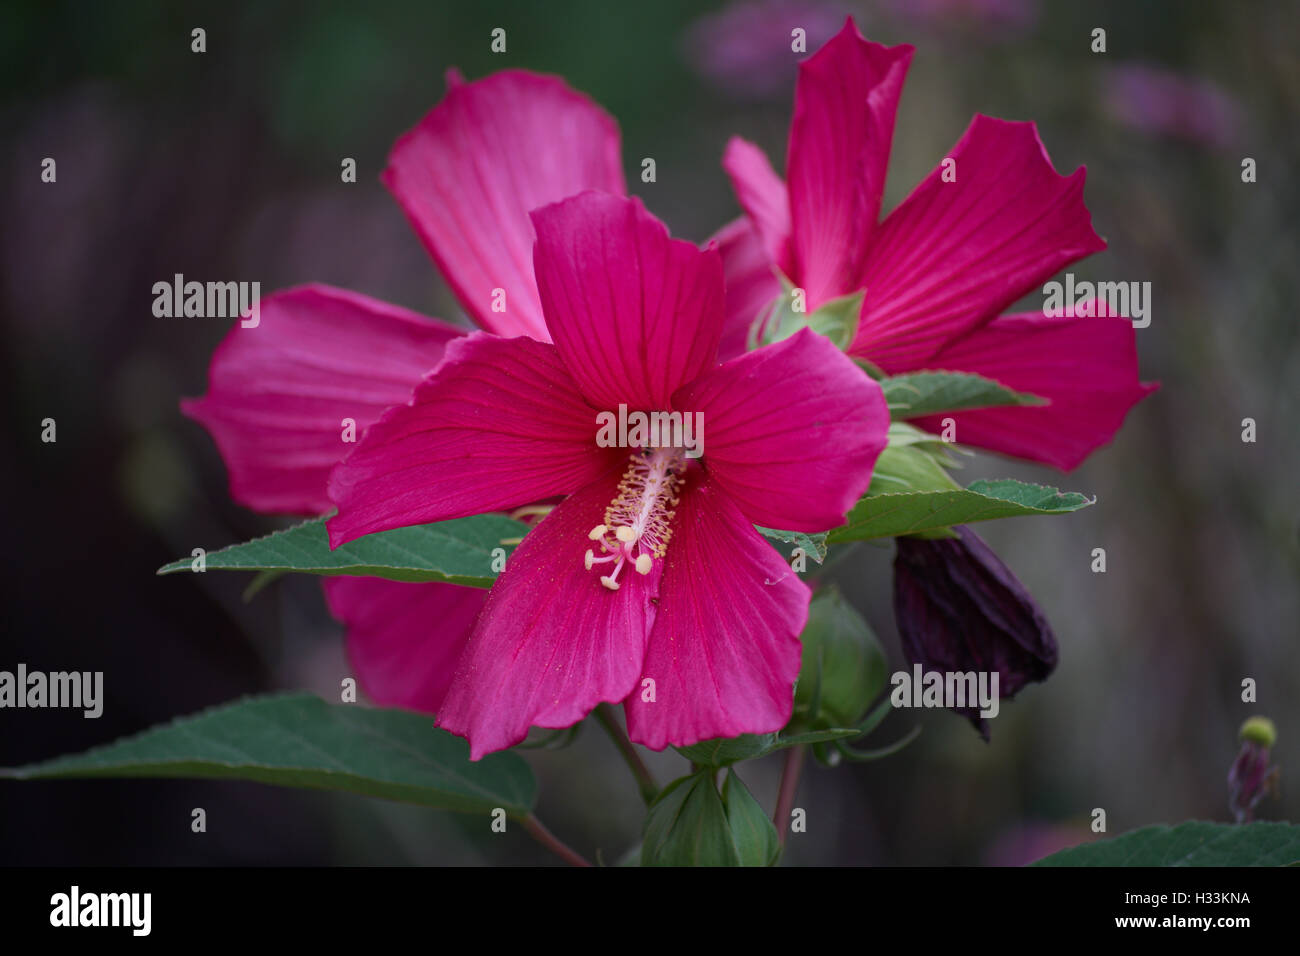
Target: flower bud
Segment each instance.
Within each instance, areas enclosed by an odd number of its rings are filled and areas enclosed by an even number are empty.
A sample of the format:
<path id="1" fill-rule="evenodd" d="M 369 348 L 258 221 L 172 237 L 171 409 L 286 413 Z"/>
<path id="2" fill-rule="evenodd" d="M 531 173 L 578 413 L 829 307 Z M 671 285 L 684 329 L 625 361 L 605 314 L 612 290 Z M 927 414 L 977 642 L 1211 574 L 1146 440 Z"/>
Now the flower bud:
<path id="1" fill-rule="evenodd" d="M 833 584 L 815 594 L 811 602 L 808 621 L 802 634 L 802 664 L 795 690 L 796 719 L 808 719 L 814 727 L 850 727 L 856 724 L 885 685 L 887 678 L 884 653 L 865 619 L 845 600 Z"/>
<path id="2" fill-rule="evenodd" d="M 1276 743 L 1276 729 L 1272 721 L 1264 717 L 1252 717 L 1244 722 L 1238 732 L 1242 747 L 1230 770 L 1228 777 L 1229 795 L 1229 806 L 1237 823 L 1247 823 L 1253 819 L 1254 810 L 1266 793 L 1275 790 L 1279 772 L 1278 768 L 1269 766 L 1271 747 Z"/>
<path id="3" fill-rule="evenodd" d="M 1010 698 L 1028 682 L 1042 682 L 1055 668 L 1058 658 L 1058 645 L 1042 611 L 1015 576 L 977 535 L 965 526 L 952 528 L 958 537 L 937 539 L 898 538 L 894 572 L 894 610 L 905 656 L 911 666 L 920 663 L 923 671 L 997 673 L 1000 698 Z M 987 741 L 989 734 L 988 721 L 980 716 L 977 707 L 953 708 L 968 718 Z"/>

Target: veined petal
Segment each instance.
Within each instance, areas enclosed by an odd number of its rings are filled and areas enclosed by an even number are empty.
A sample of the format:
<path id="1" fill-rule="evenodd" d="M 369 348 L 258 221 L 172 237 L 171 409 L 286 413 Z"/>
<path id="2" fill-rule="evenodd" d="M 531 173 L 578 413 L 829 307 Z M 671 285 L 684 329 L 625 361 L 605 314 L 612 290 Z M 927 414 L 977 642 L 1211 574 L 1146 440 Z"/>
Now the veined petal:
<path id="1" fill-rule="evenodd" d="M 588 192 L 533 212 L 537 236 L 535 263 L 542 303 L 551 336 L 584 397 L 596 408 L 613 411 L 622 403 L 646 411 L 666 408 L 673 391 L 715 363 L 723 323 L 724 287 L 720 255 L 716 249 L 701 250 L 690 242 L 671 239 L 666 226 L 646 211 L 639 199 Z"/>
<path id="2" fill-rule="evenodd" d="M 623 700 L 641 672 L 647 636 L 653 624 L 663 562 L 657 562 L 647 576 L 628 571 L 615 592 L 600 584 L 600 569 L 586 570 L 583 556 L 592 543 L 587 533 L 603 521 L 605 508 L 618 493 L 621 465 L 570 496 L 526 535 L 491 590 L 460 661 L 458 672 L 438 714 L 438 727 L 469 739 L 472 760 L 522 741 L 531 727 L 565 728 L 583 718 L 599 703 Z"/>
<path id="3" fill-rule="evenodd" d="M 740 218 L 719 230 L 710 241 L 717 243 L 724 270 L 726 311 L 723 330 L 719 344 L 719 361 L 726 361 L 746 351 L 749 330 L 756 319 L 783 292 L 756 228 L 747 218 Z"/>
<path id="4" fill-rule="evenodd" d="M 458 328 L 355 293 L 316 284 L 278 292 L 261 301 L 258 325 L 246 328 L 239 321 L 217 349 L 210 365 L 208 394 L 181 402 L 183 412 L 209 429 L 228 468 L 232 499 L 245 506 L 266 513 L 317 514 L 331 509 L 326 487 L 329 472 L 387 407 L 407 401 L 417 382 L 440 361 L 447 343 L 464 335 Z"/>
<path id="5" fill-rule="evenodd" d="M 549 342 L 534 279 L 532 253 L 534 234 L 529 211 L 590 188 L 624 194 L 618 126 L 601 108 L 557 78 L 519 70 L 505 70 L 474 82 L 450 82 L 446 98 L 394 146 L 382 179 L 406 212 L 417 233 L 469 314 L 483 327 L 504 336 L 526 335 Z M 504 302 L 493 296 L 496 289 L 504 290 Z"/>
<path id="6" fill-rule="evenodd" d="M 799 638 L 807 619 L 810 590 L 752 527 L 729 497 L 708 478 L 685 487 L 674 521 L 674 537 L 666 555 L 658 612 L 639 679 L 625 703 L 630 738 L 657 751 L 668 745 L 686 746 L 705 739 L 777 731 L 787 723 L 793 706 L 793 686 L 799 672 L 801 649 Z"/>
<path id="7" fill-rule="evenodd" d="M 791 269 L 787 256 L 787 245 L 791 230 L 790 205 L 785 184 L 773 169 L 765 154 L 759 147 L 739 137 L 732 137 L 728 143 L 723 158 L 723 167 L 730 178 L 738 200 L 760 237 L 770 265 L 778 266 L 789 275 Z"/>
<path id="8" fill-rule="evenodd" d="M 1159 386 L 1139 382 L 1135 335 L 1130 319 L 1115 317 L 1080 317 L 1048 318 L 1037 312 L 1005 315 L 944 348 L 933 360 L 933 368 L 973 372 L 998 381 L 1009 388 L 1050 399 L 1049 405 L 1002 407 L 918 418 L 913 424 L 939 433 L 945 416 L 955 419 L 957 441 L 1071 470 L 1083 462 L 1088 455 L 1111 440 L 1134 405 Z"/>
<path id="9" fill-rule="evenodd" d="M 787 175 L 791 209 L 794 279 L 806 290 L 810 310 L 825 301 L 857 290 L 864 256 L 878 219 L 899 97 L 914 48 L 908 45 L 888 47 L 864 40 L 850 17 L 840 32 L 800 65 L 790 137 Z"/>
<path id="10" fill-rule="evenodd" d="M 618 449 L 601 449 L 596 444 L 596 414 L 582 399 L 553 346 L 524 338 L 502 339 L 479 331 L 448 346 L 445 360 L 415 391 L 410 404 L 390 409 L 330 476 L 329 491 L 340 512 L 327 523 L 332 547 L 374 532 L 514 507 L 572 492 L 593 480 L 624 454 Z"/>
<path id="11" fill-rule="evenodd" d="M 376 704 L 434 714 L 443 700 L 475 620 L 487 598 L 487 590 L 440 583 L 412 583 L 360 577 L 333 577 L 322 580 L 330 612 L 345 625 L 347 654 L 362 689 Z"/>
<path id="12" fill-rule="evenodd" d="M 978 114 L 949 156 L 955 181 L 943 182 L 944 164 L 940 164 L 881 225 L 871 246 L 860 286 L 867 288 L 860 329 L 850 351 L 893 373 L 922 367 L 948 342 L 983 324 L 1066 265 L 1106 247 L 1093 230 L 1090 215 L 1083 201 L 1084 167 L 1065 177 L 1055 173 L 1033 123 L 1003 121 Z"/>
<path id="13" fill-rule="evenodd" d="M 805 328 L 790 338 L 743 355 L 712 370 L 674 395 L 672 407 L 685 413 L 702 413 L 703 461 L 711 476 L 752 522 L 769 527 L 809 532 L 826 530 L 843 523 L 844 514 L 868 488 L 874 463 L 887 441 L 889 414 L 881 389 L 825 337 Z"/>

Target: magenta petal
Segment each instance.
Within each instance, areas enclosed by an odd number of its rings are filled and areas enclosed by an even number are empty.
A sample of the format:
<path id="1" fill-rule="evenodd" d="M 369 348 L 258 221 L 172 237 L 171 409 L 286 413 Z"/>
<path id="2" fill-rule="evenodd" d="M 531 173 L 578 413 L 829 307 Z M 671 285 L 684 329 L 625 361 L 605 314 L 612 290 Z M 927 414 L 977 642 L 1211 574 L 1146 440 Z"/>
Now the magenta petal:
<path id="1" fill-rule="evenodd" d="M 712 239 L 721 254 L 725 280 L 726 313 L 719 345 L 718 359 L 723 362 L 746 351 L 749 330 L 757 317 L 781 294 L 782 288 L 756 229 L 747 217 L 736 220 L 719 230 Z"/>
<path id="2" fill-rule="evenodd" d="M 322 581 L 331 613 L 345 625 L 348 656 L 360 686 L 376 704 L 434 714 L 443 700 L 472 627 L 487 598 L 487 590 L 440 583 L 411 583 L 360 577 L 332 577 Z"/>
<path id="3" fill-rule="evenodd" d="M 889 415 L 881 388 L 826 338 L 805 328 L 789 339 L 748 353 L 719 366 L 673 396 L 674 409 L 703 414 L 703 460 L 711 476 L 751 521 L 767 527 L 806 532 L 822 531 L 842 524 L 844 514 L 867 489 L 876 459 L 886 444 Z"/>
<path id="4" fill-rule="evenodd" d="M 584 403 L 553 346 L 526 338 L 502 339 L 478 331 L 449 346 L 443 364 L 416 388 L 411 404 L 390 409 L 330 476 L 329 491 L 340 512 L 327 523 L 332 547 L 373 532 L 509 508 L 572 492 L 602 474 L 623 453 L 596 447 L 596 413 Z"/>
<path id="5" fill-rule="evenodd" d="M 666 555 L 657 616 L 638 683 L 624 703 L 630 739 L 658 751 L 668 745 L 685 746 L 707 739 L 776 731 L 786 725 L 792 712 L 794 683 L 800 667 L 800 635 L 807 620 L 810 590 L 752 527 L 728 497 L 708 479 L 685 488 L 674 522 L 674 535 Z M 654 701 L 650 703 L 648 679 L 653 680 Z"/>
<path id="6" fill-rule="evenodd" d="M 625 193 L 618 126 L 601 108 L 556 77 L 508 69 L 471 83 L 450 83 L 446 98 L 394 146 L 382 179 L 405 210 L 416 231 L 468 312 L 483 327 L 504 336 L 526 335 L 548 341 L 533 274 L 531 210 L 590 188 Z M 494 311 L 494 289 L 505 290 L 504 311 Z"/>
<path id="7" fill-rule="evenodd" d="M 535 251 L 537 277 L 549 332 L 585 398 L 597 409 L 615 411 L 621 402 L 633 409 L 665 409 L 673 391 L 714 364 L 723 323 L 724 289 L 720 255 L 716 249 L 701 250 L 690 242 L 671 239 L 665 225 L 648 213 L 638 199 L 588 192 L 533 212 L 538 238 Z"/>
<path id="8" fill-rule="evenodd" d="M 437 725 L 469 740 L 472 760 L 522 741 L 531 726 L 557 728 L 577 723 L 599 703 L 620 701 L 631 691 L 641 669 L 647 638 L 653 623 L 662 561 L 643 577 L 624 566 L 617 592 L 600 584 L 601 569 L 585 570 L 583 555 L 592 544 L 587 533 L 603 520 L 605 508 L 618 493 L 620 466 L 562 502 L 527 535 L 492 588 L 460 662 L 457 674 L 440 710 Z"/>
<path id="9" fill-rule="evenodd" d="M 878 218 L 899 97 L 913 52 L 911 45 L 888 47 L 864 40 L 850 17 L 842 30 L 816 53 L 800 64 L 789 144 L 787 176 L 793 229 L 792 238 L 796 283 L 806 290 L 810 308 L 857 289 L 862 261 Z"/>
<path id="10" fill-rule="evenodd" d="M 1066 265 L 1106 247 L 1095 233 L 1082 197 L 1086 171 L 1081 167 L 1068 177 L 1055 173 L 1033 123 L 1010 122 L 977 115 L 950 154 L 956 181 L 944 182 L 942 162 L 881 225 L 868 255 L 861 284 L 868 290 L 858 335 L 850 351 L 892 372 L 925 367 L 942 345 L 984 324 Z"/>
<path id="11" fill-rule="evenodd" d="M 331 508 L 325 488 L 329 472 L 387 407 L 405 402 L 420 379 L 441 360 L 446 343 L 464 334 L 454 327 L 357 294 L 314 284 L 276 293 L 261 300 L 259 325 L 245 328 L 239 321 L 217 349 L 210 365 L 208 394 L 181 402 L 183 412 L 209 429 L 229 470 L 231 497 L 251 509 L 269 513 L 318 514 Z"/>
<path id="12" fill-rule="evenodd" d="M 731 180 L 739 202 L 760 236 L 769 262 L 778 266 L 788 274 L 791 268 L 787 258 L 787 245 L 791 230 L 789 199 L 785 184 L 772 168 L 765 154 L 755 144 L 734 136 L 728 143 L 723 157 L 723 166 Z"/>
<path id="13" fill-rule="evenodd" d="M 1130 320 L 1116 317 L 1087 317 L 1047 318 L 1038 313 L 1005 315 L 943 349 L 933 360 L 933 368 L 978 373 L 1014 389 L 1050 399 L 1050 405 L 1007 407 L 955 413 L 956 441 L 1072 470 L 1093 451 L 1111 441 L 1130 409 L 1158 386 L 1139 382 L 1134 329 Z M 914 424 L 938 432 L 946 415 L 916 419 Z"/>

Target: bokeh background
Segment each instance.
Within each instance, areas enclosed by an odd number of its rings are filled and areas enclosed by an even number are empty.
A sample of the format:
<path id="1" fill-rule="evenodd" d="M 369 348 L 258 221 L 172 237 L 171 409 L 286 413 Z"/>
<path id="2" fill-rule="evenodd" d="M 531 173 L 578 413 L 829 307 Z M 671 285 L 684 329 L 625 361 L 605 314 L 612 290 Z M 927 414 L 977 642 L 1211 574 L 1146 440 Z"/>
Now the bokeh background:
<path id="1" fill-rule="evenodd" d="M 1278 722 L 1283 794 L 1260 807 L 1263 818 L 1296 818 L 1300 755 L 1298 337 L 1297 161 L 1300 157 L 1300 9 L 1295 2 L 1038 3 L 1031 0 L 610 4 L 606 2 L 248 4 L 9 1 L 0 6 L 0 311 L 3 321 L 0 493 L 4 511 L 0 668 L 104 670 L 107 704 L 99 721 L 62 711 L 0 711 L 0 766 L 78 750 L 247 693 L 308 688 L 333 698 L 348 668 L 315 579 L 286 579 L 244 603 L 245 574 L 154 576 L 171 558 L 251 538 L 277 525 L 230 503 L 222 464 L 207 433 L 178 414 L 177 400 L 205 390 L 207 363 L 226 321 L 153 318 L 151 284 L 172 276 L 259 279 L 265 292 L 316 279 L 461 322 L 465 320 L 378 176 L 391 143 L 442 97 L 444 69 L 457 64 L 471 79 L 508 66 L 560 73 L 619 119 L 630 186 L 678 235 L 701 240 L 739 213 L 718 161 L 731 133 L 759 141 L 781 169 L 796 71 L 789 30 L 804 26 L 812 51 L 852 12 L 868 38 L 918 47 L 898 116 L 885 208 L 892 208 L 958 138 L 974 112 L 1036 121 L 1057 169 L 1088 165 L 1087 204 L 1110 250 L 1072 268 L 1079 277 L 1153 282 L 1153 322 L 1137 336 L 1144 376 L 1164 386 L 1133 412 L 1118 439 L 1070 476 L 984 456 L 968 465 L 964 478 L 1013 476 L 1097 495 L 1097 505 L 1076 515 L 985 524 L 979 529 L 1043 604 L 1062 646 L 1058 672 L 1004 707 L 986 746 L 965 721 L 943 711 L 893 714 L 871 742 L 885 742 L 921 722 L 923 735 L 899 756 L 872 765 L 807 770 L 798 796 L 810 825 L 786 853 L 793 864 L 971 864 L 1021 861 L 1086 838 L 1090 810 L 1105 808 L 1111 833 L 1153 822 L 1227 818 L 1225 778 L 1242 718 L 1260 712 Z M 238 784 L 136 781 L 0 783 L 0 862 L 25 864 L 536 863 L 551 859 L 521 832 L 492 836 L 483 821 L 350 797 Z M 638 839 L 640 802 L 605 736 L 588 726 L 569 750 L 529 755 L 541 780 L 540 817 L 580 851 L 613 859 Z M 890 604 L 890 549 L 866 547 L 834 575 L 902 667 Z M 774 801 L 779 757 L 743 769 L 759 800 Z M 665 781 L 685 768 L 671 751 L 650 761 Z M 358 183 L 339 182 L 343 156 L 358 159 Z M 208 833 L 190 833 L 190 808 L 207 809 Z M 507 28 L 508 53 L 490 53 L 489 31 Z M 57 185 L 39 181 L 43 157 L 58 159 Z M 1107 549 L 1108 573 L 1090 573 L 1092 548 Z M 1240 702 L 1242 678 L 1258 681 L 1258 704 Z M 656 158 L 658 182 L 639 182 L 643 156 Z M 207 30 L 207 53 L 190 53 L 190 29 Z M 39 441 L 44 417 L 57 419 L 57 444 Z M 1092 28 L 1107 29 L 1107 53 L 1090 52 Z M 1241 182 L 1242 158 L 1257 160 L 1258 182 Z M 1258 442 L 1241 442 L 1242 418 L 1257 420 Z"/>

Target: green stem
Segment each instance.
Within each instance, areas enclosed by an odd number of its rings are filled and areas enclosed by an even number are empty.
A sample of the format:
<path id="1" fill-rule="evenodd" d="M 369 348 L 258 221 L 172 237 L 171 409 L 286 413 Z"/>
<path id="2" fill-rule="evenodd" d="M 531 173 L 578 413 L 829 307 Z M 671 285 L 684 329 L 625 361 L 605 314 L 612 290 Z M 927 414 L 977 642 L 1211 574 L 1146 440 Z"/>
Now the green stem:
<path id="1" fill-rule="evenodd" d="M 532 812 L 521 820 L 525 828 L 539 843 L 559 856 L 572 866 L 579 867 L 592 867 L 591 863 L 561 841 L 549 831 Z"/>
<path id="2" fill-rule="evenodd" d="M 783 850 L 790 825 L 790 816 L 793 806 L 799 780 L 805 760 L 806 746 L 801 744 L 786 749 L 785 761 L 781 777 L 777 802 L 773 815 L 773 821 L 777 831 L 779 845 Z"/>
<path id="3" fill-rule="evenodd" d="M 598 721 L 608 734 L 635 778 L 643 800 L 648 805 L 658 796 L 659 788 L 653 776 L 644 763 L 619 723 L 611 705 L 607 703 L 601 703 L 594 712 Z"/>

